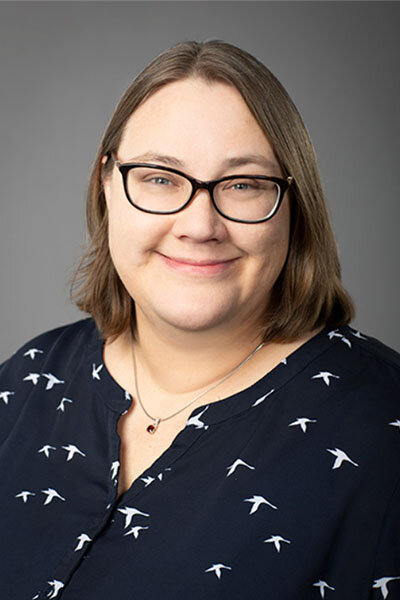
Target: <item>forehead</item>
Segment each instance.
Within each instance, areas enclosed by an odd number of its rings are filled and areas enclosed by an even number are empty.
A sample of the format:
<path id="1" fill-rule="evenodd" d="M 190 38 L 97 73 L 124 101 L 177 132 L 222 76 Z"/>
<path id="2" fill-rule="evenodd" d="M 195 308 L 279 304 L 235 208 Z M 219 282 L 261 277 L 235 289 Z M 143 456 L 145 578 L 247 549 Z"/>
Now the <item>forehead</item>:
<path id="1" fill-rule="evenodd" d="M 242 155 L 259 154 L 277 163 L 272 147 L 260 126 L 250 111 L 238 90 L 231 85 L 219 82 L 209 83 L 197 78 L 191 78 L 169 84 L 156 92 L 134 111 L 125 126 L 119 150 L 119 154 L 124 161 L 136 155 L 148 153 L 173 155 L 189 166 L 194 164 L 206 168 L 212 163 L 226 161 L 226 158 Z"/>

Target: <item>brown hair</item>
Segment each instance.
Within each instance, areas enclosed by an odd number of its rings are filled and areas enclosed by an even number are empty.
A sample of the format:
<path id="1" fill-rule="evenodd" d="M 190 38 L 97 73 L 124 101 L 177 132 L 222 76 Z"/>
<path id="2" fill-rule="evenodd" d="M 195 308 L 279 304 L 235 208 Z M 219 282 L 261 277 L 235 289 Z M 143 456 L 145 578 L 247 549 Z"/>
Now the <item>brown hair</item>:
<path id="1" fill-rule="evenodd" d="M 263 341 L 292 341 L 323 324 L 335 327 L 348 323 L 354 316 L 354 305 L 342 285 L 336 244 L 329 220 L 313 147 L 305 126 L 294 104 L 276 77 L 255 57 L 231 44 L 218 40 L 202 42 L 182 42 L 165 51 L 153 60 L 135 79 L 120 100 L 107 127 L 95 158 L 88 186 L 86 213 L 90 243 L 77 268 L 71 284 L 71 298 L 81 310 L 91 314 L 104 338 L 114 338 L 135 323 L 134 302 L 118 276 L 110 255 L 108 243 L 108 217 L 101 179 L 110 174 L 113 164 L 109 159 L 102 169 L 101 158 L 113 152 L 117 152 L 126 123 L 136 108 L 158 89 L 172 82 L 191 77 L 199 77 L 209 82 L 215 81 L 228 83 L 238 90 L 271 144 L 285 176 L 292 175 L 295 179 L 290 191 L 291 210 L 291 230 L 289 251 L 285 265 L 273 288 L 261 325 Z"/>

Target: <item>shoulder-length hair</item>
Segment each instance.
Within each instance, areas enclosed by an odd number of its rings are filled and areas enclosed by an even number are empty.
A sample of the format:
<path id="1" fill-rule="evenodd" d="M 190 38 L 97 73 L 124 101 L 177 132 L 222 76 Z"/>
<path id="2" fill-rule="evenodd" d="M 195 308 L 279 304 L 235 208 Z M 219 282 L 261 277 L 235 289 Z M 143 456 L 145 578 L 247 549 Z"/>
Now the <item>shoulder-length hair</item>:
<path id="1" fill-rule="evenodd" d="M 102 165 L 102 157 L 117 153 L 125 125 L 134 111 L 157 90 L 170 83 L 195 76 L 209 82 L 222 82 L 232 85 L 238 90 L 272 146 L 283 173 L 295 177 L 290 190 L 291 226 L 289 250 L 285 264 L 266 303 L 260 330 L 264 341 L 286 342 L 295 340 L 311 330 L 326 325 L 336 327 L 348 323 L 354 316 L 354 305 L 342 285 L 336 242 L 330 224 L 313 147 L 306 128 L 297 109 L 282 85 L 262 63 L 245 51 L 220 40 L 202 42 L 182 42 L 161 53 L 137 76 L 120 100 L 109 122 L 94 161 L 87 192 L 86 218 L 90 241 L 71 281 L 71 298 L 81 310 L 91 314 L 103 338 L 114 338 L 130 328 L 135 331 L 135 319 L 134 302 L 119 277 L 110 256 L 108 240 L 108 216 L 102 182 L 114 166 L 111 159 Z"/>

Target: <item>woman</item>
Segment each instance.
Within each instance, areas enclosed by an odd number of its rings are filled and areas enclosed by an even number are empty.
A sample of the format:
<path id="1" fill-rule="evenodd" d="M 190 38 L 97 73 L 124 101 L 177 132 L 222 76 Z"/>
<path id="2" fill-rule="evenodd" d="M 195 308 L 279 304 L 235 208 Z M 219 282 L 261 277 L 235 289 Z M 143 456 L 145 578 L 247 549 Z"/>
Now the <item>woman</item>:
<path id="1" fill-rule="evenodd" d="M 91 317 L 43 334 L 25 344 L 1 368 L 2 549 L 1 572 L 2 598 L 78 600 L 273 598 L 278 600 L 400 598 L 398 466 L 400 455 L 399 357 L 393 350 L 349 327 L 354 308 L 341 283 L 336 248 L 325 206 L 312 145 L 297 110 L 276 78 L 255 58 L 226 42 L 181 43 L 160 55 L 135 79 L 115 110 L 97 153 L 89 186 L 87 213 L 91 245 L 76 274 L 75 300 Z"/>

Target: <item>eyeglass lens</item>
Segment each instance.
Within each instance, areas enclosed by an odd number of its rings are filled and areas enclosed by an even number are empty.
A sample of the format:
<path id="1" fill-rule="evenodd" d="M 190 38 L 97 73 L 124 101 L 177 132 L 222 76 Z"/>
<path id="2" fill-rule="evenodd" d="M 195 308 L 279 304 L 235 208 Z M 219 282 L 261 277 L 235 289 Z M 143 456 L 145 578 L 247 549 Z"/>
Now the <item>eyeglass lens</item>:
<path id="1" fill-rule="evenodd" d="M 250 221 L 256 221 L 267 217 L 273 213 L 279 201 L 280 189 L 277 183 L 268 180 L 237 177 L 218 183 L 214 189 L 214 199 L 220 211 L 228 217 Z M 146 210 L 169 213 L 176 210 L 183 206 L 190 197 L 192 190 L 191 183 L 185 178 L 177 174 L 161 169 L 157 169 L 142 167 L 134 167 L 127 174 L 127 186 L 130 199 L 135 205 Z"/>

